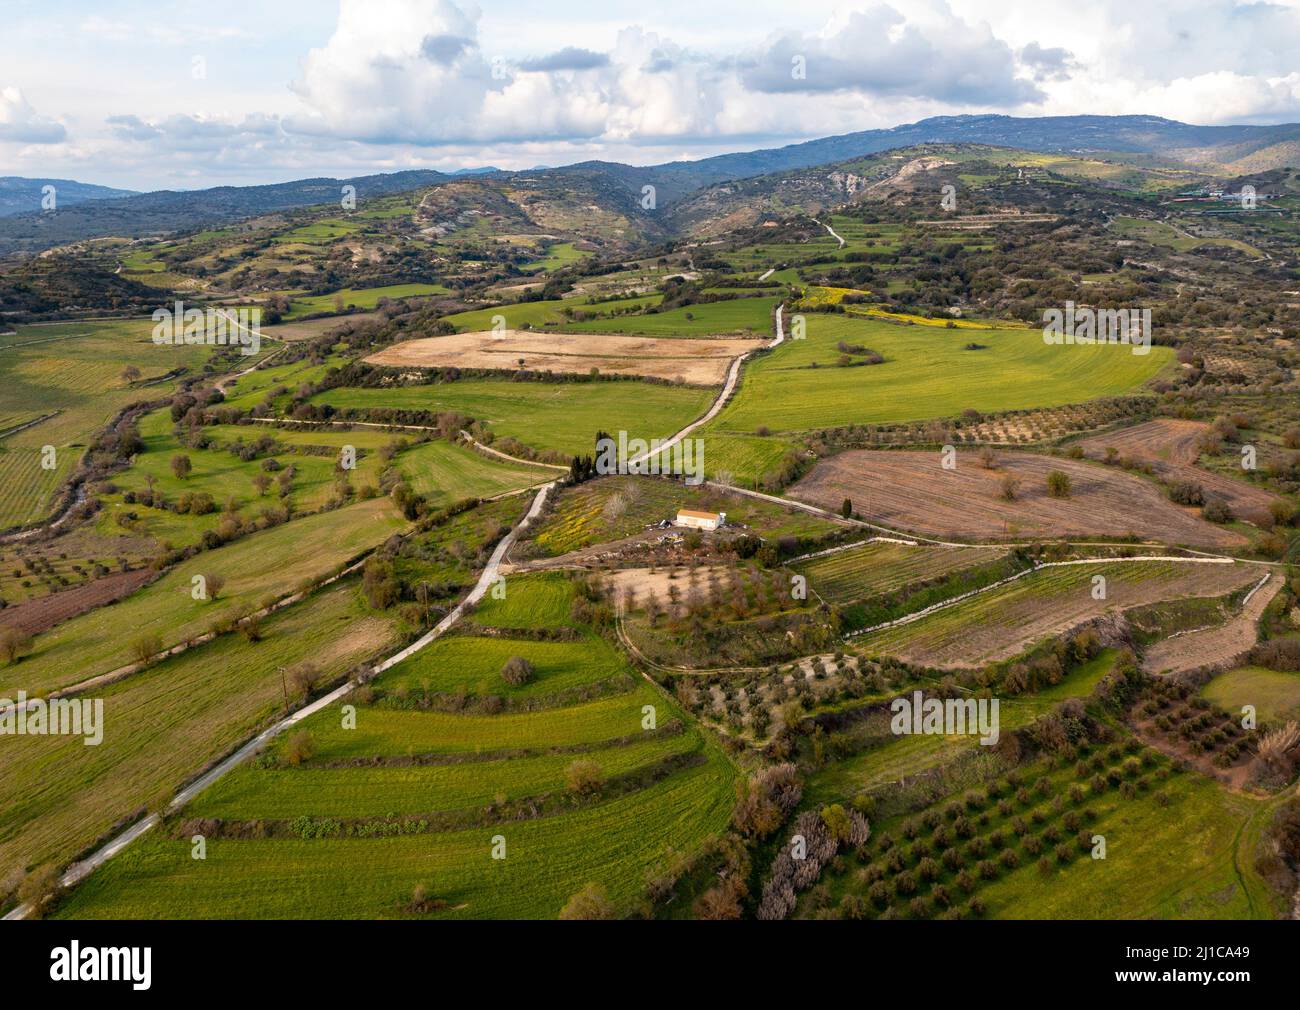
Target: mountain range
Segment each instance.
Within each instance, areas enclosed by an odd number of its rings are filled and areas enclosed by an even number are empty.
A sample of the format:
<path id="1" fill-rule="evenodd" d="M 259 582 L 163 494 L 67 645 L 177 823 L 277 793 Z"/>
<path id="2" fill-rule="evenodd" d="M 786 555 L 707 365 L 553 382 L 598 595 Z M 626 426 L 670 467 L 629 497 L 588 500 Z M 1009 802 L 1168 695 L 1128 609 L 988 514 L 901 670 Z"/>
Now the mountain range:
<path id="1" fill-rule="evenodd" d="M 665 208 L 713 184 L 850 160 L 883 151 L 929 143 L 963 143 L 1002 146 L 1037 152 L 1071 153 L 1143 164 L 1178 166 L 1229 176 L 1300 164 L 1300 124 L 1200 126 L 1149 116 L 1075 116 L 1020 118 L 1001 115 L 940 116 L 888 129 L 868 130 L 780 147 L 642 167 L 613 162 L 589 161 L 561 167 L 512 172 L 483 168 L 454 173 L 414 170 L 341 179 L 318 178 L 268 185 L 138 193 L 58 180 L 0 179 L 0 254 L 37 251 L 80 240 L 111 235 L 131 237 L 169 233 L 221 224 L 251 216 L 338 201 L 344 185 L 370 196 L 434 187 L 470 177 L 491 185 L 572 186 L 601 192 L 623 209 L 642 199 L 645 185 L 653 186 L 659 206 Z M 56 184 L 60 204 L 55 214 L 36 211 L 43 183 Z"/>

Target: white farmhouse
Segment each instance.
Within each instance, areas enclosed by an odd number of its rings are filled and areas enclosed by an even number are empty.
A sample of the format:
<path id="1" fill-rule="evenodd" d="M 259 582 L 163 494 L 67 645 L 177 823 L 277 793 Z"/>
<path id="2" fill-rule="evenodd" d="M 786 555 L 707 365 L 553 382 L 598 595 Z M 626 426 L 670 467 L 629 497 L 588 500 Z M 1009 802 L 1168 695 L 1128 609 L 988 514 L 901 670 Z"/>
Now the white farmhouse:
<path id="1" fill-rule="evenodd" d="M 725 524 L 726 512 L 717 513 L 688 509 L 680 509 L 677 514 L 676 521 L 677 525 L 703 530 L 712 531 Z"/>

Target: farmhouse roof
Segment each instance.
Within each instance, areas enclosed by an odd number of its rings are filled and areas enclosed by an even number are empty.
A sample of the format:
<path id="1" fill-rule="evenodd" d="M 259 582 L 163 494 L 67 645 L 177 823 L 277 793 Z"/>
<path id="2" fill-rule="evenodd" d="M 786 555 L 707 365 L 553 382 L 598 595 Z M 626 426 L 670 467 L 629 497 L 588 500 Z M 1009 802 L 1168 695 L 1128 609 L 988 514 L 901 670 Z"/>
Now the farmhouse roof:
<path id="1" fill-rule="evenodd" d="M 720 519 L 720 513 L 682 508 L 678 510 L 678 516 L 686 516 L 695 518 L 716 520 Z"/>

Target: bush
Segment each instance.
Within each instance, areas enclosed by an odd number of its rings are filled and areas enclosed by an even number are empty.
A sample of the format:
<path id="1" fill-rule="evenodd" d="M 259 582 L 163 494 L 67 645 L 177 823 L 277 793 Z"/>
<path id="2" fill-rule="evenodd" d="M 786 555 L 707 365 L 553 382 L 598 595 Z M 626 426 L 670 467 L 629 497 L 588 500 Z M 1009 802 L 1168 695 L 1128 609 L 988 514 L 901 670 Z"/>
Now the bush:
<path id="1" fill-rule="evenodd" d="M 589 883 L 571 897 L 559 913 L 559 919 L 568 921 L 583 920 L 610 920 L 615 918 L 615 909 L 608 897 L 604 887 L 598 883 Z"/>
<path id="2" fill-rule="evenodd" d="M 1049 495 L 1056 498 L 1068 498 L 1071 492 L 1072 482 L 1068 474 L 1058 470 L 1052 470 L 1047 474 L 1046 483 Z"/>
<path id="3" fill-rule="evenodd" d="M 523 686 L 531 681 L 535 672 L 533 664 L 523 657 L 513 656 L 502 666 L 501 677 L 509 684 L 516 687 Z"/>
<path id="4" fill-rule="evenodd" d="M 285 758 L 289 764 L 295 767 L 310 759 L 314 751 L 314 739 L 309 730 L 300 730 L 287 740 L 285 751 Z"/>
<path id="5" fill-rule="evenodd" d="M 1226 523 L 1234 517 L 1228 503 L 1219 497 L 1207 500 L 1202 508 L 1202 517 L 1208 521 L 1216 523 Z"/>
<path id="6" fill-rule="evenodd" d="M 585 795 L 597 793 L 602 787 L 605 780 L 603 771 L 596 761 L 589 759 L 578 759 L 569 764 L 566 770 L 566 786 L 571 793 Z"/>

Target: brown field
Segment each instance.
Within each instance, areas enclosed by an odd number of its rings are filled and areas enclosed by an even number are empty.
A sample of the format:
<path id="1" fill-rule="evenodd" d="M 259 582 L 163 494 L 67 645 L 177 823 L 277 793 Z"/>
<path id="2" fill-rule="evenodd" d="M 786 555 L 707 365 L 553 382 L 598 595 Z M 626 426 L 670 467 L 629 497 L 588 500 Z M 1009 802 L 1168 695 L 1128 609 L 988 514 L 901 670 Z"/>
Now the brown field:
<path id="1" fill-rule="evenodd" d="M 854 640 L 861 651 L 869 655 L 888 655 L 913 663 L 936 668 L 969 668 L 1014 657 L 1035 643 L 1058 636 L 1107 613 L 1184 597 L 1216 597 L 1253 583 L 1259 576 L 1255 568 L 1241 563 L 1232 564 L 1144 561 L 1045 568 L 1008 585 L 975 596 L 910 623 L 867 634 Z M 1090 595 L 1091 578 L 1098 573 L 1107 578 L 1107 599 L 1098 601 Z"/>
<path id="2" fill-rule="evenodd" d="M 1240 612 L 1223 625 L 1190 632 L 1160 641 L 1146 650 L 1142 665 L 1149 672 L 1159 674 L 1177 673 L 1217 664 L 1228 666 L 1240 661 L 1258 641 L 1258 622 L 1265 609 L 1285 583 L 1283 575 L 1274 573 L 1268 583 L 1259 588 Z"/>
<path id="3" fill-rule="evenodd" d="M 507 330 L 501 332 L 481 331 L 403 341 L 365 358 L 368 363 L 387 366 L 448 367 L 515 370 L 521 367 L 531 371 L 548 371 L 586 374 L 594 367 L 605 373 L 678 380 L 695 385 L 722 385 L 732 359 L 764 345 L 763 340 L 732 338 L 707 339 L 642 337 L 621 335 L 577 334 Z"/>
<path id="4" fill-rule="evenodd" d="M 112 574 L 80 586 L 67 589 L 0 610 L 0 627 L 14 627 L 33 635 L 40 634 L 71 618 L 124 598 L 156 577 L 158 573 L 148 568 Z"/>
<path id="5" fill-rule="evenodd" d="M 1207 495 L 1214 495 L 1226 500 L 1235 515 L 1254 523 L 1266 514 L 1274 497 L 1262 489 L 1195 466 L 1199 454 L 1198 443 L 1210 426 L 1202 422 L 1163 418 L 1086 439 L 1078 443 L 1090 458 L 1103 459 L 1108 448 L 1116 449 L 1120 457 L 1129 457 L 1149 464 L 1160 478 L 1171 481 L 1189 481 L 1199 484 Z"/>
<path id="6" fill-rule="evenodd" d="M 984 469 L 974 451 L 958 452 L 956 470 L 943 470 L 938 452 L 855 450 L 824 460 L 789 490 L 791 497 L 835 510 L 847 496 L 856 512 L 869 521 L 931 536 L 984 540 L 1070 537 L 1113 538 L 1136 537 L 1168 543 L 1230 549 L 1246 542 L 1240 535 L 1207 522 L 1168 501 L 1153 484 L 1114 468 L 1023 452 L 1000 452 L 994 469 Z M 1054 469 L 1066 472 L 1073 482 L 1070 497 L 1059 499 L 1048 496 L 1045 476 Z M 1008 473 L 1021 482 L 1014 502 L 1001 497 L 1001 482 Z"/>

